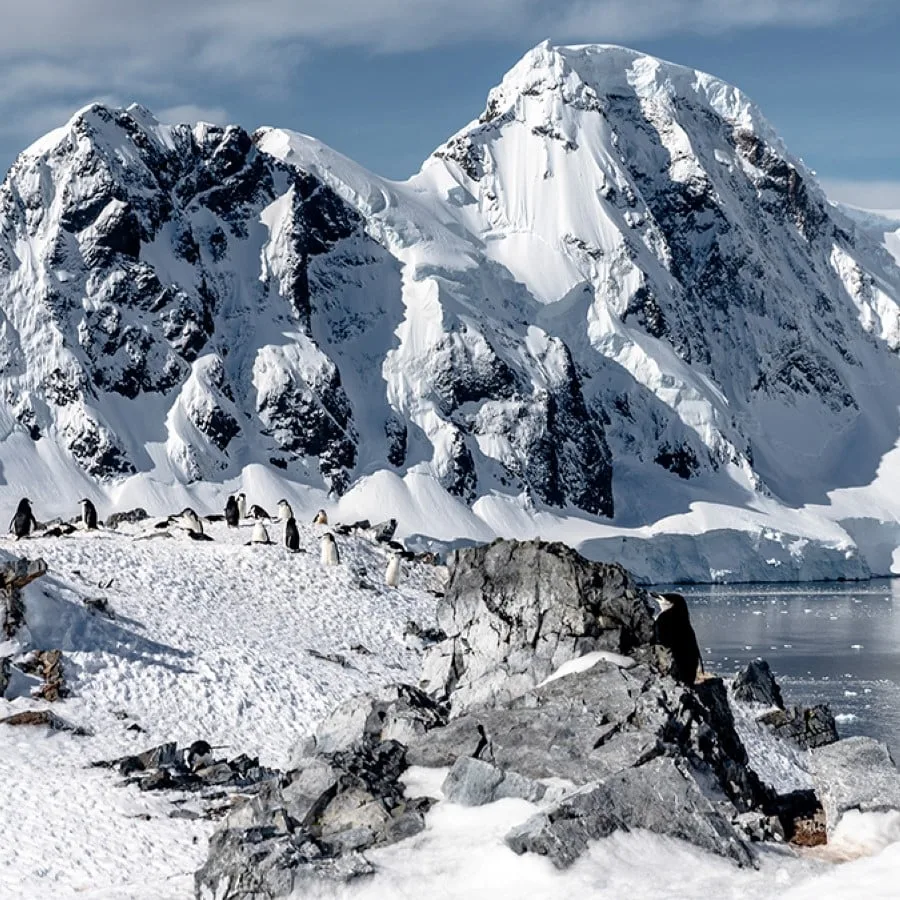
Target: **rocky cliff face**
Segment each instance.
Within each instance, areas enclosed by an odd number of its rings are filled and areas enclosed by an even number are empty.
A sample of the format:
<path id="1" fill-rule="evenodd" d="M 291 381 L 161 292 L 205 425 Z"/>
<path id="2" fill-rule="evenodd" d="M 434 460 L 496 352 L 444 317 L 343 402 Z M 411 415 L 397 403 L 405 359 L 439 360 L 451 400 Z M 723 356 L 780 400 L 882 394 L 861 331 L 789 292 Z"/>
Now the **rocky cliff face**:
<path id="1" fill-rule="evenodd" d="M 92 106 L 21 154 L 0 189 L 0 397 L 4 435 L 31 439 L 41 466 L 58 457 L 104 483 L 138 472 L 183 483 L 230 478 L 252 462 L 273 466 L 291 479 L 341 495 L 360 475 L 386 470 L 426 477 L 469 505 L 484 496 L 518 497 L 523 504 L 634 520 L 648 507 L 664 514 L 666 492 L 696 481 L 718 496 L 740 487 L 797 501 L 870 478 L 897 431 L 900 271 L 887 253 L 827 202 L 808 170 L 790 156 L 755 107 L 737 90 L 708 76 L 619 48 L 541 46 L 530 52 L 490 94 L 484 114 L 439 148 L 414 178 L 402 184 L 382 180 L 308 137 L 284 131 L 160 125 L 145 109 Z"/>

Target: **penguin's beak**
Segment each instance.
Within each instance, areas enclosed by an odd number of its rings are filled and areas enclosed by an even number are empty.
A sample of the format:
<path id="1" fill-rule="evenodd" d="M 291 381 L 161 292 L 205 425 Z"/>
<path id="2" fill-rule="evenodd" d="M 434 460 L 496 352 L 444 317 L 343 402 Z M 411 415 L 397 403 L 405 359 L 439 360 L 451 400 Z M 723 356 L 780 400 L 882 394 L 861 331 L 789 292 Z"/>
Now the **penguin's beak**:
<path id="1" fill-rule="evenodd" d="M 651 598 L 658 607 L 658 611 L 654 617 L 656 619 L 665 612 L 672 608 L 673 605 L 670 601 L 658 594 L 651 594 Z"/>

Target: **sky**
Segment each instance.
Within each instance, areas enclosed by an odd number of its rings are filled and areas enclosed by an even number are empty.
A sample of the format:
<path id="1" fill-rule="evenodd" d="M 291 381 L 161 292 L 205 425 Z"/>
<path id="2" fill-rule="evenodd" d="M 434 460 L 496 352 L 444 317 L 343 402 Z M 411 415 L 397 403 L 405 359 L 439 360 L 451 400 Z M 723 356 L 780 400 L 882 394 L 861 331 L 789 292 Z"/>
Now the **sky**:
<path id="1" fill-rule="evenodd" d="M 0 175 L 5 172 L 19 151 L 51 128 L 64 124 L 75 110 L 96 99 L 118 106 L 140 101 L 164 121 L 236 122 L 250 129 L 270 124 L 312 134 L 381 175 L 401 179 L 413 174 L 433 149 L 481 113 L 488 92 L 527 50 L 545 38 L 557 43 L 618 43 L 712 73 L 736 85 L 757 102 L 795 155 L 816 171 L 832 199 L 869 208 L 900 209 L 900 0 L 325 0 L 0 0 Z"/>

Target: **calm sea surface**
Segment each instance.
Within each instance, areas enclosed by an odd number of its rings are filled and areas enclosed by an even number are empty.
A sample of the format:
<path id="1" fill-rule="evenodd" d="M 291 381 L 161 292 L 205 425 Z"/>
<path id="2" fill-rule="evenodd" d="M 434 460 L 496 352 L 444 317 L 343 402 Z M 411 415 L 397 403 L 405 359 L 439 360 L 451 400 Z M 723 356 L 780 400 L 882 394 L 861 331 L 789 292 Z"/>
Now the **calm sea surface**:
<path id="1" fill-rule="evenodd" d="M 728 676 L 741 669 L 754 657 L 767 659 L 781 686 L 786 705 L 827 702 L 838 719 L 841 735 L 863 734 L 887 741 L 896 760 L 900 761 L 900 579 L 843 584 L 741 585 L 727 586 L 684 586 L 676 588 L 686 596 L 707 670 Z"/>

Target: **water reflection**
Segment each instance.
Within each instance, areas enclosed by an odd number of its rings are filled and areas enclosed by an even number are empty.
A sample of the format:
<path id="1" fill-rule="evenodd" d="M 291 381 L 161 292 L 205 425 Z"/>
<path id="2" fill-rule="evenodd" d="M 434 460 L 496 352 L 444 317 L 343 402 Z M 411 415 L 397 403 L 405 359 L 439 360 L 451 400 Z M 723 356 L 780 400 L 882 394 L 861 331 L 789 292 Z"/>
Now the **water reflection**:
<path id="1" fill-rule="evenodd" d="M 729 676 L 755 657 L 766 657 L 777 676 L 788 704 L 827 702 L 838 717 L 841 735 L 866 734 L 889 742 L 896 759 L 900 748 L 900 613 L 900 578 L 861 583 L 772 585 L 694 586 L 677 588 L 688 598 L 691 615 L 708 670 Z"/>

